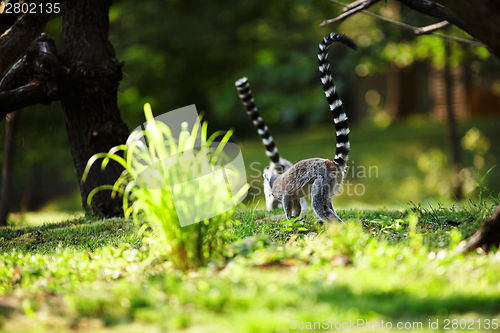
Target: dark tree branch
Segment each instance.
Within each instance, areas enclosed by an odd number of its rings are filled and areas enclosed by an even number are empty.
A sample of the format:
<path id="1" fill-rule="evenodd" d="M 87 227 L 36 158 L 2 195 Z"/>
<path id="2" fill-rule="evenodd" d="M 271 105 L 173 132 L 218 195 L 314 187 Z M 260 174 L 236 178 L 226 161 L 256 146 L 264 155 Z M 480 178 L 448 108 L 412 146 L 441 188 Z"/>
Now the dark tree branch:
<path id="1" fill-rule="evenodd" d="M 30 76 L 29 64 L 27 63 L 25 55 L 15 63 L 4 76 L 0 82 L 0 91 L 12 89 L 24 85 L 29 82 Z"/>
<path id="2" fill-rule="evenodd" d="M 63 66 L 58 56 L 55 44 L 51 37 L 43 32 L 27 50 L 26 55 L 26 61 L 28 62 L 34 76 L 38 77 L 42 77 L 49 81 L 54 81 L 60 79 L 70 71 L 67 68 Z"/>
<path id="3" fill-rule="evenodd" d="M 437 3 L 426 0 L 398 0 L 407 6 L 417 11 L 432 17 L 439 19 L 448 21 L 450 23 L 455 25 L 471 35 L 469 28 L 463 21 L 447 8 Z"/>
<path id="4" fill-rule="evenodd" d="M 332 23 L 338 22 L 343 20 L 355 14 L 368 8 L 376 3 L 380 1 L 381 0 L 366 0 L 364 1 L 355 1 L 354 3 L 350 4 L 351 7 L 342 14 L 334 18 L 327 20 L 323 21 L 320 25 L 322 27 Z M 356 3 L 356 6 L 352 5 Z M 346 6 L 347 7 L 350 5 Z"/>
<path id="5" fill-rule="evenodd" d="M 469 33 L 476 38 L 482 41 L 497 58 L 500 58 L 500 1 L 495 1 L 491 0 L 485 1 L 455 0 L 434 0 L 447 8 L 463 21 L 470 31 Z"/>
<path id="6" fill-rule="evenodd" d="M 9 13 L 4 13 L 5 7 L 5 2 L 2 1 L 0 4 L 0 35 L 1 35 L 14 24 L 20 15 L 21 14 Z M 16 0 L 14 1 L 10 1 L 10 3 L 16 3 L 20 0 Z"/>
<path id="7" fill-rule="evenodd" d="M 25 56 L 16 62 L 9 70 L 1 80 L 0 83 L 0 91 L 8 90 L 25 84 L 29 81 L 29 72 L 28 65 L 26 61 Z"/>
<path id="8" fill-rule="evenodd" d="M 12 27 L 7 32 L 0 36 L 0 74 L 4 72 L 13 62 L 21 56 L 35 39 L 41 32 L 43 27 L 50 17 L 50 15 L 44 13 L 42 14 L 26 14 L 20 17 Z"/>
<path id="9" fill-rule="evenodd" d="M 423 27 L 418 28 L 414 30 L 414 34 L 417 35 L 430 34 L 430 33 L 441 29 L 449 25 L 449 22 L 447 21 L 443 21 Z"/>
<path id="10" fill-rule="evenodd" d="M 361 10 L 360 13 L 370 16 L 374 18 L 388 23 L 393 24 L 411 31 L 414 32 L 420 28 L 395 20 L 364 10 Z M 469 44 L 477 46 L 485 46 L 483 43 L 473 40 L 466 39 L 455 37 L 434 32 L 430 32 L 429 34 L 440 38 L 452 40 L 460 43 Z M 344 7 L 347 5 L 337 0 L 328 0 L 331 2 L 340 6 Z M 325 24 L 330 24 L 329 22 Z M 323 22 L 327 22 L 328 20 Z"/>
<path id="11" fill-rule="evenodd" d="M 345 12 L 354 8 L 367 1 L 368 0 L 357 0 L 352 2 L 348 4 L 346 4 L 346 6 L 341 10 L 344 12 Z"/>
<path id="12" fill-rule="evenodd" d="M 61 7 L 63 43 L 64 47 L 60 63 L 56 52 L 52 57 L 46 48 L 34 47 L 35 52 L 27 51 L 23 59 L 33 65 L 25 67 L 17 65 L 4 82 L 4 88 L 11 84 L 15 86 L 0 92 L 0 115 L 4 115 L 11 110 L 35 103 L 46 103 L 57 98 L 61 100 L 61 105 L 65 115 L 66 127 L 77 177 L 80 180 L 86 164 L 90 157 L 99 152 L 108 151 L 111 147 L 125 143 L 130 132 L 121 118 L 117 102 L 117 94 L 119 83 L 122 77 L 122 64 L 116 59 L 113 47 L 108 38 L 110 0 L 80 0 L 70 1 L 60 0 Z M 92 168 L 86 183 L 80 185 L 82 200 L 85 210 L 97 215 L 114 216 L 123 214 L 121 199 L 110 197 L 110 192 L 100 192 L 95 196 L 90 206 L 86 205 L 88 194 L 97 187 L 114 183 L 124 169 L 117 163 L 110 163 L 106 169 Z M 0 74 L 25 52 L 29 44 L 36 36 L 43 25 L 49 18 L 30 15 L 19 19 L 9 32 L 0 37 Z M 28 80 L 26 84 L 19 86 L 19 83 Z M 45 0 L 25 0 L 29 1 L 47 1 Z M 37 55 L 36 49 L 42 51 Z M 24 75 L 26 67 L 28 75 Z"/>
<path id="13" fill-rule="evenodd" d="M 47 34 L 41 34 L 28 48 L 25 55 L 13 65 L 0 82 L 0 116 L 4 116 L 9 113 L 33 104 L 46 104 L 56 99 L 58 94 L 58 85 L 59 79 L 68 71 L 60 64 L 53 40 Z"/>
<path id="14" fill-rule="evenodd" d="M 12 168 L 15 128 L 20 111 L 14 112 L 29 105 L 42 103 L 43 104 L 49 103 L 57 97 L 57 85 L 58 81 L 66 71 L 60 64 L 54 42 L 48 35 L 42 33 L 27 49 L 25 55 L 12 66 L 0 82 L 0 116 L 6 116 L 4 151 L 0 189 L 0 225 L 7 225 L 9 191 Z"/>
<path id="15" fill-rule="evenodd" d="M 0 92 L 0 116 L 3 117 L 12 112 L 34 104 L 47 104 L 57 99 L 57 91 L 47 85 L 47 83 L 38 81 L 34 81 L 22 86 L 9 90 Z"/>

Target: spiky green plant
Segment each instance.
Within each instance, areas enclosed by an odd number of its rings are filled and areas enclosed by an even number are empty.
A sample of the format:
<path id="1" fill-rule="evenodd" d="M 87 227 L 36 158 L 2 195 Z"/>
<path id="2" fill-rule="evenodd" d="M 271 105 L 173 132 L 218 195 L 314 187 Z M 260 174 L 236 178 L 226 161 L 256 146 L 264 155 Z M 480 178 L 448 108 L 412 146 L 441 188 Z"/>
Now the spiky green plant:
<path id="1" fill-rule="evenodd" d="M 226 238 L 225 229 L 233 214 L 233 209 L 226 210 L 221 207 L 214 207 L 217 211 L 223 213 L 198 223 L 182 227 L 178 215 L 189 212 L 198 202 L 175 201 L 173 196 L 179 193 L 187 198 L 215 198 L 213 205 L 218 203 L 217 198 L 228 194 L 223 186 L 202 188 L 194 186 L 187 180 L 194 179 L 201 174 L 206 174 L 208 170 L 224 159 L 223 149 L 232 134 L 231 130 L 224 132 L 219 131 L 208 137 L 207 131 L 208 127 L 207 122 L 197 122 L 190 133 L 185 122 L 178 140 L 173 137 L 171 131 L 167 125 L 154 119 L 149 103 L 143 107 L 147 124 L 145 130 L 132 132 L 125 144 L 114 147 L 108 152 L 95 154 L 89 160 L 82 178 L 84 182 L 93 164 L 102 158 L 101 169 L 105 168 L 112 159 L 125 169 L 114 185 L 105 185 L 94 189 L 88 196 L 89 203 L 97 192 L 103 190 L 112 190 L 112 196 L 121 195 L 123 200 L 123 209 L 125 218 L 131 218 L 144 226 L 140 229 L 143 233 L 149 225 L 153 234 L 145 239 L 150 241 L 152 253 L 156 255 L 165 256 L 179 269 L 192 269 L 204 264 L 216 254 L 221 253 Z M 247 192 L 247 184 L 239 192 L 232 195 L 235 201 Z M 217 145 L 214 140 L 222 136 Z M 201 125 L 201 135 L 197 137 Z M 206 156 L 211 156 L 208 164 Z"/>

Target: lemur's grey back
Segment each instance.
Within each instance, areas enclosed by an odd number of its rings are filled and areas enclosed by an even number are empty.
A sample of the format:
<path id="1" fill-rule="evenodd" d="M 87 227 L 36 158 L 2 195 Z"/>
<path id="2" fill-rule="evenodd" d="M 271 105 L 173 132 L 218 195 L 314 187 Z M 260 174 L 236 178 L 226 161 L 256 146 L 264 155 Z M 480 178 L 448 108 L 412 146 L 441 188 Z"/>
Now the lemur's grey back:
<path id="1" fill-rule="evenodd" d="M 250 87 L 248 80 L 245 76 L 234 83 L 238 91 L 242 104 L 243 104 L 248 115 L 251 119 L 254 125 L 255 125 L 264 145 L 266 150 L 266 154 L 270 159 L 274 163 L 278 166 L 281 166 L 279 153 L 277 148 L 271 135 L 268 128 L 263 119 L 260 115 L 258 109 L 255 104 Z"/>
<path id="2" fill-rule="evenodd" d="M 328 48 L 333 42 L 337 41 L 341 42 L 347 46 L 356 49 L 356 44 L 348 37 L 341 34 L 331 33 L 325 37 L 319 45 L 318 59 L 319 63 L 319 68 L 321 80 L 327 101 L 330 107 L 330 111 L 334 120 L 336 132 L 336 153 L 333 161 L 341 167 L 345 167 L 350 149 L 350 144 L 348 135 L 350 131 L 347 122 L 347 116 L 342 107 L 342 102 L 336 91 L 332 75 L 330 71 L 330 65 L 328 62 Z"/>

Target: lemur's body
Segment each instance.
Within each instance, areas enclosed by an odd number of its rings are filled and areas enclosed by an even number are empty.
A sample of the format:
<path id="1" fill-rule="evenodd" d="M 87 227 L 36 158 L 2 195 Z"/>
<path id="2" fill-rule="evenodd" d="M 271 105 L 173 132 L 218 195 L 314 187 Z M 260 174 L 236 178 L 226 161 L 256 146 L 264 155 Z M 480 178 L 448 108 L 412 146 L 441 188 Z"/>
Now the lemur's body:
<path id="1" fill-rule="evenodd" d="M 257 131 L 261 138 L 266 150 L 266 155 L 270 160 L 269 166 L 264 169 L 263 173 L 270 177 L 273 175 L 281 174 L 292 166 L 291 162 L 279 156 L 278 150 L 270 133 L 268 128 L 263 119 L 260 115 L 253 98 L 249 83 L 247 78 L 244 77 L 235 82 L 235 85 L 242 103 L 248 115 L 257 129 Z M 268 211 L 281 206 L 281 202 L 275 199 L 272 193 L 268 182 L 264 181 L 264 191 L 266 202 L 266 206 Z M 306 210 L 307 203 L 303 197 L 301 200 L 302 209 Z"/>
<path id="2" fill-rule="evenodd" d="M 298 196 L 302 189 L 308 185 L 311 185 L 311 205 L 321 221 L 331 221 L 335 219 L 342 221 L 337 215 L 332 204 L 332 198 L 342 186 L 346 164 L 350 148 L 348 135 L 349 131 L 346 115 L 342 108 L 342 102 L 336 91 L 327 60 L 328 55 L 327 50 L 332 42 L 339 41 L 352 48 L 356 48 L 355 42 L 343 35 L 333 33 L 326 36 L 319 45 L 318 59 L 322 85 L 334 120 L 336 131 L 336 154 L 333 160 L 318 158 L 313 158 L 299 161 L 282 174 L 266 177 L 266 181 L 272 189 L 272 193 L 275 198 L 281 201 L 287 218 L 297 217 L 301 213 L 296 209 L 299 203 Z"/>

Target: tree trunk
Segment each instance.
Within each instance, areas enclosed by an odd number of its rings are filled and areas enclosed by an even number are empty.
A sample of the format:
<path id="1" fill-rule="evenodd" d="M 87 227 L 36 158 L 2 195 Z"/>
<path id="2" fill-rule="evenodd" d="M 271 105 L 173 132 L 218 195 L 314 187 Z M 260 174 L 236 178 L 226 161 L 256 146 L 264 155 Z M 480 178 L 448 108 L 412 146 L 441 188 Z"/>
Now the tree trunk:
<path id="1" fill-rule="evenodd" d="M 453 100 L 453 80 L 450 62 L 450 47 L 448 42 L 445 42 L 445 55 L 444 78 L 445 86 L 446 108 L 447 115 L 446 119 L 447 123 L 448 140 L 453 176 L 453 194 L 456 199 L 462 199 L 462 183 L 459 176 L 461 165 L 460 142 L 458 137 Z"/>
<path id="2" fill-rule="evenodd" d="M 64 48 L 62 60 L 70 70 L 67 80 L 60 88 L 60 95 L 73 160 L 78 180 L 80 180 L 88 160 L 94 154 L 108 151 L 111 147 L 125 143 L 129 132 L 127 127 L 121 118 L 117 103 L 117 91 L 122 75 L 121 69 L 122 65 L 115 57 L 114 49 L 108 39 L 108 29 L 109 25 L 108 12 L 111 1 L 105 0 L 81 0 L 77 1 L 64 1 L 62 11 L 62 27 Z M 80 190 L 84 209 L 92 213 L 107 216 L 115 216 L 121 214 L 121 202 L 118 198 L 112 199 L 109 191 L 102 191 L 93 198 L 90 208 L 87 204 L 87 198 L 90 192 L 95 188 L 102 185 L 113 184 L 119 176 L 123 170 L 117 163 L 110 163 L 104 172 L 100 170 L 100 163 L 96 163 L 92 168 L 85 183 L 80 183 Z"/>
<path id="3" fill-rule="evenodd" d="M 4 162 L 2 166 L 2 179 L 0 189 L 0 226 L 7 226 L 9 195 L 10 180 L 12 176 L 11 176 L 13 148 L 15 128 L 19 114 L 19 110 L 18 112 L 13 112 L 6 116 L 5 131 Z"/>

